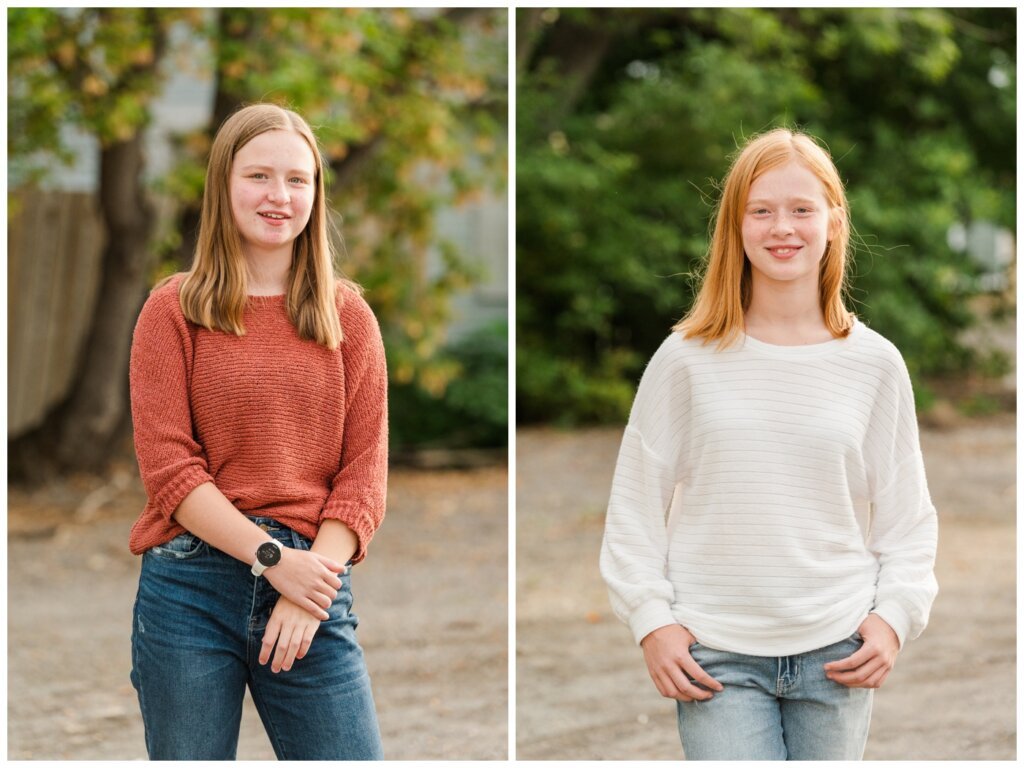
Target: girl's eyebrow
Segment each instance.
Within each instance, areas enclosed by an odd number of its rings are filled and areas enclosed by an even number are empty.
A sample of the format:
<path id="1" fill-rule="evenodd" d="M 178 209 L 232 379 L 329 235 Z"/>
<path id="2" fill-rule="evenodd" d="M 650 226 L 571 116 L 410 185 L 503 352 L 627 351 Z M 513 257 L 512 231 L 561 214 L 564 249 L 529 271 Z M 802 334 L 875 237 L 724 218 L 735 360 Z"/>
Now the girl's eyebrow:
<path id="1" fill-rule="evenodd" d="M 816 203 L 816 201 L 809 197 L 797 196 L 789 198 L 785 201 L 791 203 L 797 202 Z M 756 198 L 754 199 L 748 199 L 747 205 L 771 203 L 776 201 L 762 198 Z"/>
<path id="2" fill-rule="evenodd" d="M 249 164 L 240 168 L 241 171 L 270 170 L 274 170 L 273 166 L 254 164 Z M 301 169 L 293 169 L 286 172 L 289 174 L 295 174 L 309 176 L 314 175 L 310 171 Z"/>

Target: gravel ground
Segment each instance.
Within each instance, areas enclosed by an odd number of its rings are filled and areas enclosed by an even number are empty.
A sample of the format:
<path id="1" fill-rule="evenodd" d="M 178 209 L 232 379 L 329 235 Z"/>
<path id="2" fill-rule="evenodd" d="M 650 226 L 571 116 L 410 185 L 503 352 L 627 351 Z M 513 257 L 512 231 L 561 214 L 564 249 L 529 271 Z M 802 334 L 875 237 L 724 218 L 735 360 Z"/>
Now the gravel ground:
<path id="1" fill-rule="evenodd" d="M 505 759 L 507 752 L 506 472 L 502 468 L 457 472 L 395 471 L 390 486 L 389 513 L 366 562 L 354 571 L 355 606 L 378 705 L 386 753 L 390 759 Z M 567 432 L 522 429 L 518 437 L 517 758 L 522 759 L 679 759 L 673 704 L 657 695 L 627 629 L 611 615 L 596 560 L 620 429 Z M 8 520 L 8 758 L 13 759 L 143 759 L 145 754 L 136 698 L 128 680 L 130 620 L 139 562 L 126 551 L 127 530 L 144 501 L 130 465 L 124 465 L 103 484 L 94 477 L 74 477 L 35 492 L 10 489 Z M 1012 416 L 922 434 L 930 485 L 940 516 L 938 575 L 941 589 L 927 632 L 906 647 L 885 687 L 877 692 L 868 759 L 1014 759 L 1016 752 L 1015 432 Z M 238 758 L 274 759 L 251 702 L 246 703 Z"/>
<path id="2" fill-rule="evenodd" d="M 525 429 L 517 435 L 517 752 L 518 759 L 680 759 L 682 754 L 676 731 L 674 703 L 658 695 L 626 627 L 612 615 L 597 563 L 610 482 L 622 430 L 600 429 L 568 433 L 547 429 Z M 884 687 L 877 691 L 866 759 L 916 759 L 1011 760 L 1016 758 L 1015 423 L 1009 415 L 938 431 L 923 430 L 922 441 L 931 492 L 941 520 L 937 571 L 940 590 L 926 633 L 906 646 Z"/>
<path id="3" fill-rule="evenodd" d="M 360 618 L 359 634 L 373 683 L 386 756 L 390 759 L 506 759 L 508 751 L 507 679 L 507 471 L 503 467 L 465 471 L 394 471 L 390 479 L 388 515 L 364 562 L 353 571 L 354 609 Z M 138 702 L 129 680 L 131 615 L 140 561 L 127 550 L 128 529 L 145 502 L 131 464 L 124 464 L 105 482 L 93 477 L 72 477 L 35 492 L 10 488 L 8 520 L 8 759 L 146 759 Z M 275 759 L 252 702 L 247 694 L 238 753 L 238 759 Z"/>

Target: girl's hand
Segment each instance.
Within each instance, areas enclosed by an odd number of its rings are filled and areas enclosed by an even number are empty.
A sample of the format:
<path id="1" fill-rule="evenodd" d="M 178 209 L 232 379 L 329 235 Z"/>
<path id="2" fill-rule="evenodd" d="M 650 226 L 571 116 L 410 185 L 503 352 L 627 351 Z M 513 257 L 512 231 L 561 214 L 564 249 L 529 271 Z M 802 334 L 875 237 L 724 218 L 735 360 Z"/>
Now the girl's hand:
<path id="1" fill-rule="evenodd" d="M 265 631 L 258 662 L 262 665 L 267 663 L 276 644 L 276 649 L 271 667 L 274 673 L 290 670 L 295 660 L 303 658 L 308 651 L 319 625 L 320 621 L 305 610 L 286 598 L 280 596 L 273 610 Z"/>
<path id="2" fill-rule="evenodd" d="M 898 637 L 891 627 L 877 614 L 872 613 L 863 621 L 858 630 L 864 641 L 862 647 L 846 658 L 825 664 L 826 677 L 842 685 L 853 688 L 880 688 L 894 665 L 896 657 L 900 649 Z"/>
<path id="3" fill-rule="evenodd" d="M 723 691 L 723 686 L 704 671 L 693 659 L 688 648 L 697 641 L 685 627 L 675 624 L 656 629 L 641 640 L 641 646 L 650 675 L 661 696 L 687 702 L 712 699 L 712 692 L 699 687 L 688 677 L 715 691 Z"/>
<path id="4" fill-rule="evenodd" d="M 330 558 L 315 552 L 285 547 L 282 551 L 282 557 L 278 564 L 266 570 L 263 575 L 278 592 L 296 606 L 306 611 L 318 620 L 325 620 L 329 617 L 326 610 L 332 604 L 342 583 L 336 574 L 345 573 L 345 566 Z"/>

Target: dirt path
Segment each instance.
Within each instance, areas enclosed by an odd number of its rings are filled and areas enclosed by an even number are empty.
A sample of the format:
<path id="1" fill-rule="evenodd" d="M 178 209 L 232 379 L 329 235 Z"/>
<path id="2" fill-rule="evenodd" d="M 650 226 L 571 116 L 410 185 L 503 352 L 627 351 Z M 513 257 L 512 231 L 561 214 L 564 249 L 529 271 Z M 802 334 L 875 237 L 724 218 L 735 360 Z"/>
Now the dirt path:
<path id="1" fill-rule="evenodd" d="M 676 732 L 674 704 L 657 694 L 625 626 L 612 615 L 597 563 L 605 510 L 621 429 L 568 433 L 546 430 L 520 430 L 517 439 L 517 752 L 518 759 L 679 759 L 682 755 Z M 907 645 L 886 685 L 877 692 L 866 759 L 1014 759 L 1016 754 L 1015 425 L 1011 416 L 942 431 L 924 431 L 922 438 L 931 493 L 941 518 L 937 576 L 941 589 L 924 636 Z"/>
<path id="2" fill-rule="evenodd" d="M 372 544 L 369 558 L 353 572 L 355 605 L 378 708 L 386 756 L 390 759 L 505 759 L 507 755 L 507 474 L 504 467 L 463 472 L 392 472 L 388 518 Z M 107 495 L 92 478 L 74 478 L 35 494 L 9 491 L 8 644 L 8 758 L 13 759 L 146 759 L 136 695 L 129 682 L 131 613 L 140 561 L 127 551 L 127 531 L 145 501 L 130 465 L 119 468 L 122 487 Z M 238 759 L 275 759 L 266 736 L 247 694 Z"/>

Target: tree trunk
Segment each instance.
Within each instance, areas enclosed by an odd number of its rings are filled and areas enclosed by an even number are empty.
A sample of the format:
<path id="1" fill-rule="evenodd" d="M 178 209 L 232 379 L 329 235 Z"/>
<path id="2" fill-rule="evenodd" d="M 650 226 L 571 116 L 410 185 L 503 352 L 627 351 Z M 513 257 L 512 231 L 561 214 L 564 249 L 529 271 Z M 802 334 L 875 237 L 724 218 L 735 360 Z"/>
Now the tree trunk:
<path id="1" fill-rule="evenodd" d="M 555 130 L 570 115 L 586 92 L 606 55 L 616 35 L 616 29 L 602 20 L 595 23 L 579 23 L 570 18 L 562 18 L 556 24 L 541 49 L 540 58 L 549 56 L 554 59 L 561 78 L 558 106 L 546 116 L 547 130 Z"/>
<path id="2" fill-rule="evenodd" d="M 83 349 L 79 372 L 59 425 L 56 458 L 62 468 L 98 468 L 109 458 L 113 441 L 126 418 L 128 360 L 133 327 L 146 293 L 146 278 L 154 261 L 149 241 L 154 221 L 154 215 L 141 183 L 143 161 L 142 130 L 129 139 L 111 145 L 101 150 L 99 201 L 108 239 L 103 256 L 101 281 L 92 326 Z"/>
<path id="3" fill-rule="evenodd" d="M 62 467 L 99 468 L 110 456 L 114 440 L 126 417 L 128 362 L 133 327 L 145 295 L 146 276 L 155 262 L 150 240 L 154 222 L 153 207 L 146 201 L 142 183 L 142 133 L 140 129 L 132 138 L 104 147 L 100 155 L 99 204 L 108 237 L 103 255 L 103 267 L 92 327 L 83 351 L 81 369 L 65 415 L 60 425 L 57 458 Z"/>
<path id="4" fill-rule="evenodd" d="M 528 70 L 530 61 L 541 38 L 544 8 L 521 8 L 516 10 L 515 16 L 516 22 L 516 68 L 518 73 L 524 73 Z"/>
<path id="5" fill-rule="evenodd" d="M 59 472 L 79 470 L 98 471 L 108 462 L 128 423 L 127 394 L 128 365 L 133 327 L 146 294 L 147 276 L 155 261 L 149 243 L 155 218 L 141 182 L 143 161 L 142 128 L 132 138 L 101 149 L 98 201 L 108 237 L 101 263 L 102 272 L 90 329 L 78 357 L 77 368 L 68 397 L 51 411 L 39 427 L 9 443 L 9 478 L 14 481 L 41 482 Z"/>

